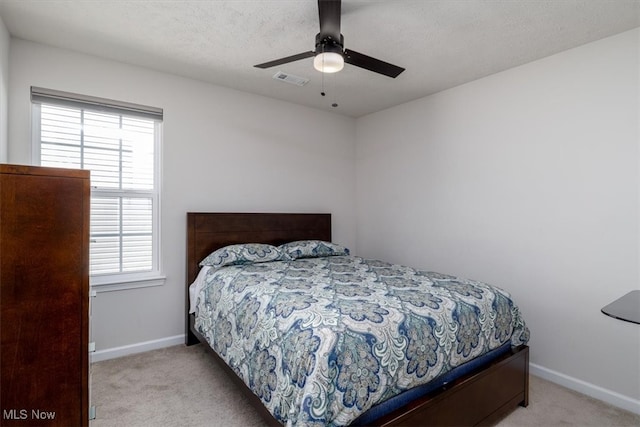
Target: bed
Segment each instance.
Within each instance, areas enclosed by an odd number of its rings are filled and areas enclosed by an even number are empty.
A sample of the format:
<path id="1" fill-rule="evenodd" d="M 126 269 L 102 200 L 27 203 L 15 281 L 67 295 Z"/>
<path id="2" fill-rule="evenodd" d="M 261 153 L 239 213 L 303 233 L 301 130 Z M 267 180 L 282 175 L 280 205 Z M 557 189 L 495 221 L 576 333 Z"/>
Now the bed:
<path id="1" fill-rule="evenodd" d="M 484 284 L 430 272 L 420 272 L 400 266 L 359 258 L 339 250 L 326 256 L 302 256 L 298 259 L 279 259 L 214 268 L 199 264 L 212 253 L 228 246 L 250 243 L 278 246 L 298 241 L 331 242 L 331 214 L 247 213 L 187 213 L 186 345 L 202 343 L 250 399 L 269 425 L 325 425 L 434 426 L 491 425 L 518 406 L 528 406 L 528 330 L 506 293 Z M 443 353 L 419 351 L 431 348 L 415 340 L 416 334 L 445 343 L 447 332 L 463 336 L 463 317 L 479 309 L 472 304 L 484 295 L 492 295 L 493 315 L 480 314 L 483 324 L 502 325 L 498 312 L 508 310 L 512 324 L 510 333 L 465 328 L 466 339 L 451 340 L 458 346 L 448 350 L 456 360 L 444 360 Z M 438 326 L 433 313 L 424 319 L 411 315 L 399 326 L 405 336 L 401 339 L 390 337 L 375 324 L 378 319 L 404 316 L 395 309 L 409 304 L 414 313 L 431 308 L 442 313 L 451 304 L 457 307 L 453 315 L 458 321 L 457 326 Z M 331 339 L 311 327 L 334 327 L 338 317 L 346 319 L 345 333 Z M 435 286 L 422 301 L 415 299 L 420 280 Z M 358 309 L 353 314 L 340 305 L 343 296 L 348 300 L 356 300 Z M 198 281 L 207 291 L 194 298 L 188 287 Z M 220 298 L 224 287 L 242 291 L 237 296 L 225 296 L 212 304 L 211 298 Z M 269 322 L 289 323 L 284 329 L 256 327 Z M 377 304 L 370 310 L 362 309 L 368 305 L 363 294 L 373 294 Z M 260 306 L 266 307 L 270 320 L 255 320 Z M 312 304 L 314 299 L 323 302 L 325 310 L 320 316 Z M 237 323 L 230 324 L 221 312 L 237 314 Z M 311 372 L 325 379 L 331 377 L 335 382 L 324 383 L 311 376 Z M 398 349 L 413 349 L 413 356 L 399 354 Z M 463 298 L 449 304 L 444 294 Z M 228 305 L 235 299 L 245 305 L 232 308 Z M 358 285 L 359 275 L 365 275 L 366 286 Z M 196 314 L 192 312 L 195 298 L 200 302 Z M 380 304 L 380 296 L 389 294 L 390 300 Z M 398 280 L 399 276 L 411 281 L 411 287 Z M 246 358 L 244 366 L 238 363 L 240 353 Z M 411 324 L 421 321 L 420 327 L 410 331 Z M 294 403 L 284 401 L 284 395 L 291 396 Z M 205 277 L 212 283 L 208 288 L 203 282 Z M 305 356 L 307 350 L 315 350 L 312 356 Z M 295 311 L 301 318 L 288 317 Z M 302 280 L 314 271 L 314 278 Z M 276 342 L 280 334 L 286 342 Z M 240 282 L 241 276 L 251 281 Z M 298 298 L 291 300 L 292 291 Z M 332 319 L 331 313 L 341 313 Z"/>

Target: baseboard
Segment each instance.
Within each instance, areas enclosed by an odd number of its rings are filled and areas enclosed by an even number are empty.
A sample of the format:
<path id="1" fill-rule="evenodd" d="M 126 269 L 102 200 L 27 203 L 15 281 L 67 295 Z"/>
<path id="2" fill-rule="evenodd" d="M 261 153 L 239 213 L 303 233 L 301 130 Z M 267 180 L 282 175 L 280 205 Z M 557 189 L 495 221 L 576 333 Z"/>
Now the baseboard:
<path id="1" fill-rule="evenodd" d="M 530 373 L 549 381 L 586 395 L 634 413 L 640 414 L 640 400 L 636 400 L 621 394 L 595 385 L 566 375 L 532 363 L 530 365 Z"/>
<path id="2" fill-rule="evenodd" d="M 168 347 L 180 344 L 184 344 L 185 340 L 185 335 L 175 335 L 177 336 L 168 337 L 124 346 L 101 350 L 96 351 L 91 354 L 91 363 L 93 363 L 129 355 Z"/>

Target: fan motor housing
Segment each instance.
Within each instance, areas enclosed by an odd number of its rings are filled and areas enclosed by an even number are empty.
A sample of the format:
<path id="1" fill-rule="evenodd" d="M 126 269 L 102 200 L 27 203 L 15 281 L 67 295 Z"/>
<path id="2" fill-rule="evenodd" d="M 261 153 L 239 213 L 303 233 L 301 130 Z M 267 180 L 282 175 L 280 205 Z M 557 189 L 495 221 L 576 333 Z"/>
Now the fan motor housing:
<path id="1" fill-rule="evenodd" d="M 315 38 L 316 42 L 315 47 L 315 53 L 318 54 L 325 52 L 333 52 L 338 53 L 342 55 L 343 53 L 344 40 L 344 36 L 340 33 L 340 40 L 336 41 L 333 37 L 329 36 L 321 37 L 321 33 L 318 33 Z"/>

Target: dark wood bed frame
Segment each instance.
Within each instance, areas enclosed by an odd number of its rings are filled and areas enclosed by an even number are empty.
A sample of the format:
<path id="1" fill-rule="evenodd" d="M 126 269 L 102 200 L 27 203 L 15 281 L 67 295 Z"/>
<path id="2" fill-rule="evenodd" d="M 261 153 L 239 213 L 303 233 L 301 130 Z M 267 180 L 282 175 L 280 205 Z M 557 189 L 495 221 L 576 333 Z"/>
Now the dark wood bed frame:
<path id="1" fill-rule="evenodd" d="M 441 388 L 408 404 L 401 408 L 375 421 L 375 426 L 461 426 L 492 425 L 518 406 L 528 406 L 529 372 L 529 346 L 522 346 Z M 186 346 L 203 342 L 214 358 L 246 394 L 268 425 L 281 426 L 245 384 L 208 345 L 206 341 L 194 328 L 194 315 L 189 315 L 189 286 L 195 279 L 199 270 L 198 263 L 211 252 L 226 245 L 241 243 L 268 243 L 276 245 L 296 240 L 315 239 L 331 241 L 331 214 L 249 213 L 187 213 L 186 341 Z"/>

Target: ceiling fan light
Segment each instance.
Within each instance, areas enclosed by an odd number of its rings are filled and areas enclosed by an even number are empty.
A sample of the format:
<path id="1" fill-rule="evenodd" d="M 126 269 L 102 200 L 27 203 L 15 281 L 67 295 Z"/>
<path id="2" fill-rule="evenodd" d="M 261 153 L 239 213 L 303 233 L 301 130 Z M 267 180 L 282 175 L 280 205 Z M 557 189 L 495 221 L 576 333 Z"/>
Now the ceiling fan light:
<path id="1" fill-rule="evenodd" d="M 343 56 L 339 53 L 333 52 L 324 52 L 319 54 L 314 57 L 314 68 L 320 72 L 329 73 L 334 73 L 339 71 L 343 69 L 344 65 L 344 60 Z"/>

